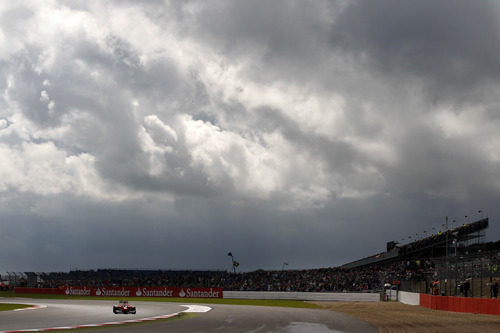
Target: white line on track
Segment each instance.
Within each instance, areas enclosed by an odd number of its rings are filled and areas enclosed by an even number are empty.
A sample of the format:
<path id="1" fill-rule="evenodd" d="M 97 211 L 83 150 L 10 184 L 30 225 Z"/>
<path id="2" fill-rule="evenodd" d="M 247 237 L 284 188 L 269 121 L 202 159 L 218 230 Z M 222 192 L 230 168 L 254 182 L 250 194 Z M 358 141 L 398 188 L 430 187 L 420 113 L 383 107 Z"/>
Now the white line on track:
<path id="1" fill-rule="evenodd" d="M 133 319 L 121 321 L 100 323 L 96 324 L 86 324 L 74 326 L 64 326 L 47 328 L 31 329 L 0 331 L 0 333 L 7 333 L 30 332 L 37 332 L 74 329 L 80 328 L 93 327 L 98 327 L 131 323 L 135 323 L 165 319 L 171 318 L 179 315 L 183 312 L 200 313 L 207 312 L 211 310 L 211 308 L 207 306 L 195 305 L 181 305 L 188 308 L 186 310 L 170 314 L 152 317 L 137 319 Z M 37 308 L 36 304 L 34 308 L 18 309 L 20 310 L 33 309 Z M 39 308 L 47 307 L 45 304 L 45 306 L 41 305 Z"/>
<path id="2" fill-rule="evenodd" d="M 207 306 L 197 305 L 183 305 L 181 306 L 188 307 L 188 309 L 181 312 L 185 312 L 200 313 L 207 312 L 211 310 L 211 308 Z"/>
<path id="3" fill-rule="evenodd" d="M 19 311 L 32 310 L 44 308 L 47 308 L 47 305 L 39 305 L 29 304 L 27 305 L 32 305 L 31 307 L 27 308 L 14 309 L 13 311 Z"/>

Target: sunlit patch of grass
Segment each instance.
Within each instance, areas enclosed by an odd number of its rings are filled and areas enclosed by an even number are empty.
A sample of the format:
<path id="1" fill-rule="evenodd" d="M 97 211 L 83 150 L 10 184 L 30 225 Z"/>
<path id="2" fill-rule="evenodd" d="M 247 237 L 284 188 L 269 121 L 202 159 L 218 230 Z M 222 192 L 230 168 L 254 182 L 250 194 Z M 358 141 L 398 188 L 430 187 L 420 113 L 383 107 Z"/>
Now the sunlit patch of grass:
<path id="1" fill-rule="evenodd" d="M 31 307 L 31 305 L 21 304 L 14 304 L 0 303 L 0 311 L 9 311 L 19 309 L 27 308 Z"/>
<path id="2" fill-rule="evenodd" d="M 244 305 L 261 306 L 283 307 L 300 308 L 320 308 L 320 306 L 311 303 L 307 303 L 303 301 L 291 300 L 264 300 L 242 299 L 233 299 L 213 298 L 209 299 L 205 298 L 191 298 L 187 299 L 183 298 L 166 298 L 162 301 L 169 302 L 193 303 L 214 304 Z"/>

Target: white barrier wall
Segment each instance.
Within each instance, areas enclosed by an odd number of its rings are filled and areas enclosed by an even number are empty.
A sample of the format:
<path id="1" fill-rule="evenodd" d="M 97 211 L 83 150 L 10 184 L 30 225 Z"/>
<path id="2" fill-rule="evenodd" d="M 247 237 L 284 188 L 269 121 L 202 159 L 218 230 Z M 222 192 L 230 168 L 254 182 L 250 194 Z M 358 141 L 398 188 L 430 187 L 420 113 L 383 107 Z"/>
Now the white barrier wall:
<path id="1" fill-rule="evenodd" d="M 412 305 L 420 305 L 420 294 L 418 293 L 413 293 L 409 292 L 399 291 L 398 294 L 398 301 L 405 304 Z"/>
<path id="2" fill-rule="evenodd" d="M 306 292 L 259 292 L 237 291 L 223 291 L 223 298 L 236 299 L 263 299 L 286 300 L 324 301 L 337 301 L 356 302 L 354 301 L 363 302 L 380 302 L 380 295 L 377 293 L 340 293 Z"/>

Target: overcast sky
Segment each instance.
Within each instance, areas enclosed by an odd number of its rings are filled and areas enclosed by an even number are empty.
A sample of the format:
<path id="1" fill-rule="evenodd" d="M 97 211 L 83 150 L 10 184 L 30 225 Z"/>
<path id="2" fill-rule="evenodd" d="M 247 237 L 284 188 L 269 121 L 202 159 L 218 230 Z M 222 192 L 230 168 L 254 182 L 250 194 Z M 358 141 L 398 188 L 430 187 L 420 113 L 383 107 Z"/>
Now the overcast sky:
<path id="1" fill-rule="evenodd" d="M 500 2 L 491 1 L 401 1 L 234 1 L 74 1 L 1 1 L 0 5 L 0 271 L 67 271 L 71 269 L 130 268 L 231 270 L 230 250 L 241 264 L 239 270 L 280 269 L 286 261 L 289 269 L 337 266 L 384 250 L 387 241 L 406 239 L 439 228 L 447 216 L 461 224 L 489 215 L 488 240 L 500 240 Z"/>

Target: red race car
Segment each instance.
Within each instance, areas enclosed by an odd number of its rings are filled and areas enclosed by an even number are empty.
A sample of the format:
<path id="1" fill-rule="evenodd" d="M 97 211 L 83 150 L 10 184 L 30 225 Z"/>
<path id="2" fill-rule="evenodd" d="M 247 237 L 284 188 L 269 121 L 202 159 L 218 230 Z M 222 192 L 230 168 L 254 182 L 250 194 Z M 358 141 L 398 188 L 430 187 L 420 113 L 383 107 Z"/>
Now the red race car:
<path id="1" fill-rule="evenodd" d="M 128 301 L 125 300 L 121 300 L 118 305 L 114 305 L 113 308 L 113 312 L 116 314 L 120 313 L 127 314 L 136 314 L 136 307 L 128 304 Z"/>

